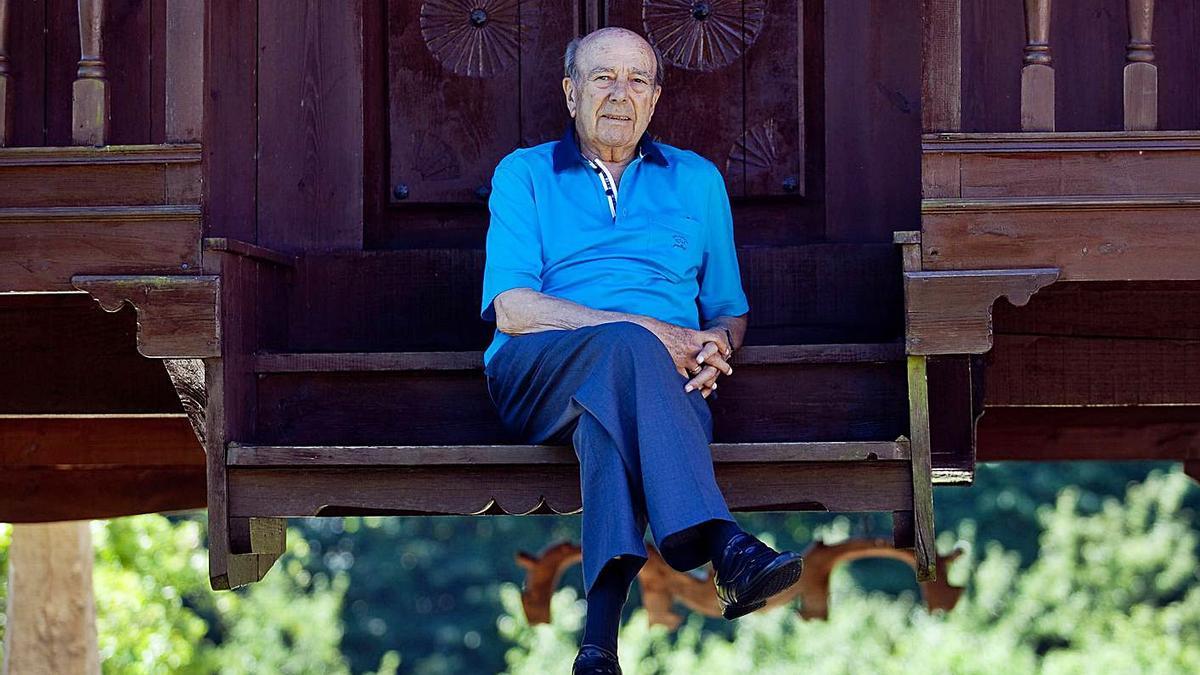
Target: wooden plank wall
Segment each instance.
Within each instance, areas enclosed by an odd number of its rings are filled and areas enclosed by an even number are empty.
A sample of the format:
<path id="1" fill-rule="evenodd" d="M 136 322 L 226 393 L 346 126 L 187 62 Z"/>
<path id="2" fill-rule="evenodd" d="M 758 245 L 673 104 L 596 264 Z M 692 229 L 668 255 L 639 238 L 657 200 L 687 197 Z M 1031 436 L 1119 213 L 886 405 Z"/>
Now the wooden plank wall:
<path id="1" fill-rule="evenodd" d="M 1089 0 L 1085 2 L 1052 2 L 1050 49 L 1056 76 L 1056 130 L 1061 131 L 1115 131 L 1123 129 L 1122 72 L 1128 40 L 1127 0 Z M 1025 40 L 1022 6 L 1009 0 L 981 0 L 962 3 L 963 131 L 1011 132 L 1020 130 L 1020 61 Z M 1200 6 L 1190 0 L 1157 0 L 1152 34 L 1159 80 L 1159 129 L 1172 130 L 1200 128 L 1200 89 L 1195 86 L 1196 73 L 1200 71 Z"/>

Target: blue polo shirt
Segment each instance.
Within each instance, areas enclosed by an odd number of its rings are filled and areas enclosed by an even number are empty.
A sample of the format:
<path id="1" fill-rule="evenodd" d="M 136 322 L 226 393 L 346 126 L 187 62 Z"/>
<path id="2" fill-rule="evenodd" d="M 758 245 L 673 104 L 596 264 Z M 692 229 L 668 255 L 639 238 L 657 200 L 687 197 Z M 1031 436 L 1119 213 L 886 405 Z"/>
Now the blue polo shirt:
<path id="1" fill-rule="evenodd" d="M 639 155 L 627 166 L 612 196 L 606 193 L 605 177 L 592 168 L 579 151 L 572 124 L 561 140 L 515 150 L 500 161 L 493 176 L 480 318 L 495 321 L 494 297 L 509 289 L 525 287 L 596 309 L 640 314 L 694 329 L 718 315 L 739 316 L 749 311 L 736 256 L 731 209 L 722 175 L 713 163 L 693 152 L 650 140 L 647 134 L 639 144 Z M 485 364 L 511 337 L 497 330 L 483 358 Z"/>

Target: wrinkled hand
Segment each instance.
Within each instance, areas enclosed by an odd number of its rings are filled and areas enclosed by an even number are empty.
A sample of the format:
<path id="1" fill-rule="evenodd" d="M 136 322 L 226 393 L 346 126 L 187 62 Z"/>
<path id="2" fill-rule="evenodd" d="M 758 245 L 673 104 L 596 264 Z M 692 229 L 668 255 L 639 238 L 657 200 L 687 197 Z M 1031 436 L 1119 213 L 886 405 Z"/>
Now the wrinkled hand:
<path id="1" fill-rule="evenodd" d="M 732 347 L 728 343 L 726 332 L 720 328 L 709 330 L 695 330 L 671 324 L 663 323 L 655 327 L 660 329 L 654 331 L 666 347 L 680 375 L 690 379 L 685 386 L 685 391 L 700 389 L 705 399 L 716 386 L 716 380 L 719 375 L 732 375 L 732 369 L 725 360 L 732 354 Z"/>

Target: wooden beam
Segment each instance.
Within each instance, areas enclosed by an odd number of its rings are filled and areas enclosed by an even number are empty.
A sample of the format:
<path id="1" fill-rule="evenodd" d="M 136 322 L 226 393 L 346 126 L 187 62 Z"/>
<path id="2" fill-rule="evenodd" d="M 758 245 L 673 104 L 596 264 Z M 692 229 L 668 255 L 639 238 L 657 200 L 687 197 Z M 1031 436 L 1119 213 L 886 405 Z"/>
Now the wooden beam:
<path id="1" fill-rule="evenodd" d="M 933 498 L 931 475 L 929 402 L 928 387 L 926 377 L 927 357 L 919 355 L 909 355 L 908 360 L 909 404 L 910 414 L 912 503 L 915 562 L 917 581 L 931 581 L 936 579 Z"/>
<path id="2" fill-rule="evenodd" d="M 69 281 L 74 274 L 185 274 L 199 269 L 201 225 L 199 207 L 188 206 L 169 206 L 0 208 L 0 249 L 6 252 L 0 260 L 0 292 L 71 292 L 77 290 Z"/>
<path id="3" fill-rule="evenodd" d="M 165 111 L 166 119 L 165 139 L 171 143 L 199 141 L 202 136 L 202 122 L 204 105 L 203 86 L 204 62 L 204 20 L 206 3 L 192 0 L 166 0 L 165 41 Z"/>
<path id="4" fill-rule="evenodd" d="M 15 524 L 13 528 L 8 558 L 9 576 L 4 652 L 5 673 L 28 675 L 58 675 L 64 673 L 97 675 L 101 672 L 98 649 L 92 576 L 94 555 L 89 521 L 84 520 L 41 524 Z"/>
<path id="5" fill-rule="evenodd" d="M 59 467 L 63 468 L 112 467 L 141 468 L 170 467 L 204 467 L 204 454 L 190 431 L 186 417 L 176 414 L 142 415 L 0 415 L 0 470 Z"/>
<path id="6" fill-rule="evenodd" d="M 1101 407 L 986 407 L 978 427 L 978 456 L 980 461 L 1099 461 L 1200 460 L 1200 406 L 1105 406 Z"/>

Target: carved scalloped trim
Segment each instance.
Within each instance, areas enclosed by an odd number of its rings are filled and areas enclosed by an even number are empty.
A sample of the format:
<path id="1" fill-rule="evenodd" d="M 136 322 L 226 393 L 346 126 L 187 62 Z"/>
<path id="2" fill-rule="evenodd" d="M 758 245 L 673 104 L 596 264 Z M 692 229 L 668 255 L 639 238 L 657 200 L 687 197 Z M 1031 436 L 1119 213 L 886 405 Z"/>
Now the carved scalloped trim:
<path id="1" fill-rule="evenodd" d="M 138 352 L 147 358 L 199 358 L 220 356 L 220 337 L 218 321 L 219 277 L 214 275 L 163 276 L 159 275 L 74 275 L 71 280 L 74 287 L 89 294 L 105 312 L 118 312 L 127 302 L 136 310 Z M 192 330 L 176 330 L 181 325 Z M 162 330 L 166 326 L 172 326 L 172 330 Z"/>

